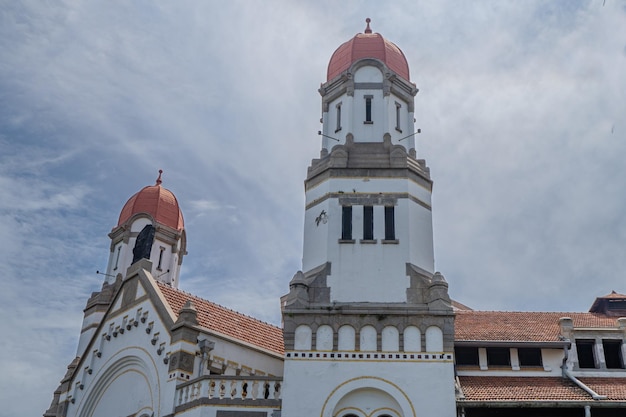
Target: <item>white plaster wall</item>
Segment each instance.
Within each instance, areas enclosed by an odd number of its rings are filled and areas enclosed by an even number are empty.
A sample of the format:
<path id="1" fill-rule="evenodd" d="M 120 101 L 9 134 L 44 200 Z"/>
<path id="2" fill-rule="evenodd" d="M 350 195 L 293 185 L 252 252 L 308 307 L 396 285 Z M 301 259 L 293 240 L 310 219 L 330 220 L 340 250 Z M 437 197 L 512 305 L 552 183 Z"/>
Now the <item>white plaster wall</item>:
<path id="1" fill-rule="evenodd" d="M 336 145 L 345 143 L 345 137 L 347 133 L 353 133 L 356 142 L 382 142 L 384 133 L 389 133 L 392 137 L 392 143 L 404 146 L 407 150 L 415 147 L 415 140 L 413 136 L 400 141 L 398 140 L 414 133 L 414 113 L 409 111 L 409 104 L 394 94 L 384 95 L 381 87 L 377 89 L 355 89 L 353 95 L 344 94 L 329 103 L 327 112 L 322 113 L 322 133 L 332 138 L 322 137 L 322 148 L 330 150 Z M 354 74 L 354 83 L 383 83 L 383 74 L 377 67 L 369 66 L 359 67 Z M 372 95 L 372 124 L 364 124 L 365 118 L 365 95 Z M 396 102 L 401 104 L 401 132 L 396 130 Z M 340 102 L 342 110 L 341 120 L 341 130 L 337 131 L 336 106 Z M 339 139 L 337 141 L 330 138 Z"/>
<path id="2" fill-rule="evenodd" d="M 260 351 L 239 343 L 231 342 L 222 338 L 218 338 L 210 335 L 207 339 L 215 342 L 215 346 L 211 353 L 212 357 L 216 356 L 243 366 L 272 375 L 281 375 L 283 371 L 283 358 Z M 197 370 L 200 358 L 196 356 L 196 368 Z M 235 368 L 229 371 L 233 376 L 235 373 Z M 205 370 L 203 374 L 209 374 Z"/>
<path id="3" fill-rule="evenodd" d="M 338 351 L 355 351 L 355 344 L 356 338 L 355 340 L 356 331 L 352 326 L 348 325 L 343 325 L 338 330 Z"/>
<path id="4" fill-rule="evenodd" d="M 331 274 L 328 278 L 332 301 L 358 301 L 401 302 L 406 300 L 406 289 L 410 285 L 406 272 L 406 262 L 411 263 L 429 272 L 434 272 L 433 236 L 431 211 L 408 198 L 399 198 L 395 207 L 395 223 L 397 244 L 381 244 L 384 237 L 384 206 L 374 206 L 374 232 L 375 244 L 361 243 L 363 206 L 353 206 L 352 236 L 356 243 L 338 243 L 341 236 L 342 209 L 337 198 L 328 198 L 306 210 L 304 230 L 303 271 L 308 271 L 326 262 L 331 262 Z M 353 190 L 364 193 L 393 192 L 410 194 L 430 205 L 430 192 L 410 180 L 394 179 L 375 179 L 369 180 L 339 178 L 328 180 L 307 192 L 307 203 L 318 201 L 332 191 L 348 193 Z M 327 221 L 317 224 L 316 219 L 324 210 Z"/>
<path id="5" fill-rule="evenodd" d="M 382 89 L 360 89 L 354 91 L 354 100 L 352 108 L 352 114 L 347 117 L 353 118 L 353 124 L 351 133 L 353 133 L 355 142 L 382 142 L 385 131 L 386 123 L 386 118 L 387 112 L 385 108 L 385 101 L 383 96 Z M 369 124 L 365 124 L 366 116 L 366 101 L 365 96 L 372 96 L 371 118 L 373 123 Z"/>
<path id="6" fill-rule="evenodd" d="M 426 329 L 425 338 L 426 352 L 443 352 L 443 335 L 442 331 L 439 327 L 435 326 L 431 326 Z"/>
<path id="7" fill-rule="evenodd" d="M 325 136 L 322 137 L 322 148 L 330 151 L 336 145 L 341 144 L 345 144 L 346 135 L 352 132 L 353 126 L 354 124 L 352 119 L 354 98 L 344 93 L 341 96 L 329 103 L 328 112 L 323 112 L 322 117 L 322 131 Z M 337 114 L 336 107 L 338 103 L 341 103 L 342 114 L 341 115 L 341 130 L 336 131 L 337 125 Z"/>
<path id="8" fill-rule="evenodd" d="M 388 326 L 382 329 L 381 336 L 381 340 L 382 344 L 381 349 L 384 352 L 399 352 L 399 333 L 397 328 L 392 326 Z"/>
<path id="9" fill-rule="evenodd" d="M 369 83 L 383 83 L 383 74 L 378 67 L 370 66 L 362 66 L 355 71 L 353 75 L 354 81 L 360 83 L 368 82 Z"/>
<path id="10" fill-rule="evenodd" d="M 372 326 L 368 325 L 360 328 L 360 351 L 377 351 L 377 330 Z"/>
<path id="11" fill-rule="evenodd" d="M 432 219 L 432 212 L 424 207 L 414 202 L 410 202 L 408 205 L 409 216 L 409 225 L 407 229 L 409 232 L 410 257 L 409 262 L 431 273 L 435 273 L 434 262 L 434 249 Z"/>
<path id="12" fill-rule="evenodd" d="M 380 192 L 397 193 L 408 193 L 425 204 L 431 206 L 431 192 L 416 182 L 407 179 L 387 178 L 332 178 L 308 190 L 305 196 L 305 203 L 308 205 L 330 193 L 342 192 L 347 193 L 352 193 L 356 191 L 358 193 L 376 193 Z"/>
<path id="13" fill-rule="evenodd" d="M 409 326 L 404 329 L 403 335 L 404 345 L 404 352 L 421 352 L 421 333 L 418 327 L 413 326 Z"/>
<path id="14" fill-rule="evenodd" d="M 329 239 L 329 230 L 336 230 L 338 226 L 341 234 L 341 213 L 337 213 L 335 208 L 331 211 L 330 204 L 337 205 L 337 200 L 332 201 L 328 199 L 310 208 L 305 211 L 303 249 L 302 270 L 306 272 L 328 261 L 328 248 L 327 243 Z M 327 222 L 316 222 L 316 219 L 323 211 L 327 214 Z"/>
<path id="15" fill-rule="evenodd" d="M 385 131 L 391 135 L 392 143 L 396 145 L 401 145 L 408 149 L 410 149 L 413 142 L 409 141 L 413 137 L 406 137 L 414 132 L 413 114 L 408 111 L 408 104 L 403 99 L 393 94 L 385 96 L 385 104 L 387 113 L 386 118 L 387 122 Z M 400 131 L 396 130 L 396 103 L 400 103 Z"/>
<path id="16" fill-rule="evenodd" d="M 88 316 L 84 317 L 83 321 L 82 328 L 77 349 L 77 356 L 82 356 L 88 344 L 93 337 L 97 328 L 96 325 L 100 323 L 105 312 L 94 312 Z"/>
<path id="17" fill-rule="evenodd" d="M 294 350 L 311 350 L 312 342 L 312 332 L 310 327 L 306 325 L 301 325 L 296 328 L 294 336 Z"/>
<path id="18" fill-rule="evenodd" d="M 451 362 L 358 362 L 287 360 L 285 365 L 282 417 L 318 416 L 330 417 L 337 403 L 348 393 L 360 388 L 375 387 L 389 393 L 397 402 L 405 407 L 404 417 L 423 416 L 452 417 L 456 416 L 454 390 L 454 370 Z M 315 389 L 311 389 L 311 381 L 315 381 Z"/>
<path id="19" fill-rule="evenodd" d="M 490 375 L 505 376 L 526 376 L 549 377 L 562 376 L 561 366 L 563 357 L 563 349 L 542 349 L 542 357 L 543 369 L 534 367 L 530 368 L 526 368 L 522 367 L 517 370 L 512 369 L 503 369 L 503 367 L 499 367 L 490 370 L 487 366 L 486 353 L 483 359 L 484 365 L 484 369 L 478 369 L 474 367 L 457 367 L 457 373 L 462 376 L 486 376 Z M 479 351 L 485 351 L 485 349 L 479 349 Z"/>
<path id="20" fill-rule="evenodd" d="M 126 251 L 125 246 L 128 246 L 124 242 L 120 242 L 115 245 L 113 250 L 110 254 L 108 263 L 107 268 L 105 280 L 108 282 L 113 282 L 116 274 L 122 271 L 121 266 L 125 265 L 125 261 Z M 118 256 L 118 249 L 119 251 L 119 259 Z"/>
<path id="21" fill-rule="evenodd" d="M 144 407 L 154 408 L 155 415 L 167 414 L 173 407 L 175 385 L 167 383 L 168 373 L 168 365 L 163 362 L 164 352 L 160 357 L 156 352 L 161 343 L 169 344 L 165 327 L 158 317 L 151 302 L 147 300 L 138 306 L 118 314 L 114 312 L 106 321 L 99 334 L 94 335 L 94 342 L 84 357 L 82 368 L 89 366 L 93 373 L 77 372 L 69 393 L 75 398 L 75 403 L 69 405 L 67 417 L 80 416 L 95 409 L 97 415 L 129 415 Z M 109 333 L 109 329 L 121 327 L 125 316 L 135 318 L 137 309 L 148 313 L 147 320 L 136 327 L 131 325 L 131 330 L 124 329 L 124 333 L 118 333 L 117 337 L 111 336 L 108 342 L 103 336 Z M 154 346 L 150 341 L 158 333 L 160 338 Z M 152 322 L 152 331 L 148 335 L 145 330 Z M 107 401 L 107 398 L 116 398 L 116 401 Z M 99 358 L 95 353 L 96 350 L 102 354 Z M 77 388 L 82 384 L 84 389 Z"/>
<path id="22" fill-rule="evenodd" d="M 333 341 L 334 333 L 332 328 L 328 325 L 319 326 L 316 332 L 316 351 L 329 351 L 333 350 Z"/>

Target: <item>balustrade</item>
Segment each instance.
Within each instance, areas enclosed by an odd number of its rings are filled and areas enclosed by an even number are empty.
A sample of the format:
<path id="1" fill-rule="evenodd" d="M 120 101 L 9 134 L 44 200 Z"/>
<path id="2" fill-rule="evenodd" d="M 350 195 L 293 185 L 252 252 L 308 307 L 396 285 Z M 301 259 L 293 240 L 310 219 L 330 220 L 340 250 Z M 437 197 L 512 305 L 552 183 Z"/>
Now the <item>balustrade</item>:
<path id="1" fill-rule="evenodd" d="M 229 402 L 250 401 L 252 406 L 253 402 L 261 400 L 274 400 L 270 402 L 280 402 L 281 398 L 281 391 L 282 379 L 278 377 L 245 376 L 206 375 L 195 380 L 184 383 L 177 387 L 177 401 L 176 406 L 182 406 L 196 400 L 205 398 L 214 402 Z"/>

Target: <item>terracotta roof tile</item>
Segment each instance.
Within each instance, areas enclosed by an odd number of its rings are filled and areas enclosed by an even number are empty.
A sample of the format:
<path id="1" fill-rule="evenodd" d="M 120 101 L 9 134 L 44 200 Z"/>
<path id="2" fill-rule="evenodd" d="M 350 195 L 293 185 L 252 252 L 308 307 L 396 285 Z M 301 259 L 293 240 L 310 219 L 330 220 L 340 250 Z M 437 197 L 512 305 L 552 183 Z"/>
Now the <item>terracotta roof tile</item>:
<path id="1" fill-rule="evenodd" d="M 598 394 L 607 396 L 607 400 L 612 401 L 626 401 L 626 378 L 579 378 L 584 384 L 588 386 Z"/>
<path id="2" fill-rule="evenodd" d="M 331 80 L 346 70 L 355 62 L 364 58 L 374 58 L 383 62 L 393 71 L 408 81 L 409 79 L 409 69 L 407 61 L 402 51 L 396 45 L 382 37 L 379 33 L 358 33 L 354 37 L 343 44 L 334 52 L 330 60 L 327 71 L 327 81 Z"/>
<path id="3" fill-rule="evenodd" d="M 591 396 L 577 386 L 571 380 L 558 377 L 508 377 L 486 376 L 459 376 L 461 387 L 466 401 L 564 401 L 583 401 L 590 400 Z"/>
<path id="4" fill-rule="evenodd" d="M 188 299 L 192 301 L 198 313 L 197 317 L 200 325 L 210 330 L 226 335 L 235 339 L 273 352 L 282 355 L 284 350 L 282 329 L 229 309 L 209 301 L 161 283 L 157 282 L 158 287 L 173 310 L 177 314 Z"/>
<path id="5" fill-rule="evenodd" d="M 592 399 L 590 395 L 580 388 L 570 380 L 562 377 L 509 377 L 487 376 L 459 376 L 459 381 L 466 401 L 556 401 L 588 401 Z M 626 378 L 579 378 L 583 383 L 601 395 L 606 395 L 608 399 L 603 401 L 626 401 Z"/>
<path id="6" fill-rule="evenodd" d="M 184 227 L 184 221 L 183 216 L 176 198 L 172 192 L 158 184 L 151 186 L 147 186 L 132 196 L 126 203 L 122 209 L 119 217 L 117 226 L 121 225 L 128 220 L 135 214 L 146 213 L 154 218 L 158 222 L 181 231 Z"/>
<path id="7" fill-rule="evenodd" d="M 573 321 L 574 327 L 589 327 L 612 328 L 617 327 L 616 318 L 594 313 L 550 312 L 514 312 L 492 311 L 471 311 L 457 310 L 455 322 L 455 340 L 460 341 L 480 340 L 493 341 L 557 341 L 560 334 L 559 318 L 570 317 Z"/>

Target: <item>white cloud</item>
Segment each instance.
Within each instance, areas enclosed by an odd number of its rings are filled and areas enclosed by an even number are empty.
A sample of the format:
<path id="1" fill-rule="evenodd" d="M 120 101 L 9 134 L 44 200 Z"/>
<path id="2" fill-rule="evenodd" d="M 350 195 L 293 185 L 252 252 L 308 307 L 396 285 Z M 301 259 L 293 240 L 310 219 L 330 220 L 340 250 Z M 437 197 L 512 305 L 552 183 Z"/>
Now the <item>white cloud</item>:
<path id="1" fill-rule="evenodd" d="M 320 98 L 316 91 L 325 76 L 328 59 L 336 47 L 364 28 L 364 17 L 372 17 L 372 28 L 400 46 L 409 60 L 412 78 L 421 91 L 416 98 L 419 155 L 427 159 L 435 182 L 433 213 L 437 264 L 448 280 L 453 297 L 475 308 L 492 309 L 585 310 L 597 295 L 623 289 L 626 202 L 623 196 L 626 93 L 626 15 L 623 2 L 587 2 L 559 1 L 394 2 L 381 7 L 379 2 L 230 2 L 219 7 L 210 2 L 92 3 L 25 1 L 0 5 L 0 54 L 11 58 L 0 61 L 0 232 L 4 285 L 1 297 L 5 356 L 0 403 L 11 404 L 0 415 L 36 415 L 44 411 L 75 350 L 82 308 L 89 294 L 102 284 L 94 271 L 105 266 L 109 248 L 107 235 L 126 199 L 156 178 L 158 168 L 164 169 L 163 184 L 175 192 L 186 218 L 189 252 L 182 269 L 181 288 L 277 324 L 279 296 L 285 293 L 302 257 L 303 181 L 309 161 L 319 155 Z M 25 391 L 41 393 L 27 403 L 10 402 Z"/>

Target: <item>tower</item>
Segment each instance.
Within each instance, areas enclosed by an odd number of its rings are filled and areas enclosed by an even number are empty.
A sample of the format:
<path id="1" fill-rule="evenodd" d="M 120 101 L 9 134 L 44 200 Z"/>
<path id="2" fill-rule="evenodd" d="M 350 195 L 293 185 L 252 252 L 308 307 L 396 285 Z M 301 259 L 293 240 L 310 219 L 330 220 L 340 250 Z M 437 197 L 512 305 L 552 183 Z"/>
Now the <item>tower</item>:
<path id="1" fill-rule="evenodd" d="M 160 170 L 155 185 L 145 187 L 131 197 L 122 208 L 117 224 L 109 234 L 111 241 L 111 248 L 107 270 L 108 283 L 111 283 L 120 273 L 123 280 L 126 269 L 138 260 L 143 258 L 151 260 L 153 266 L 152 275 L 160 281 L 177 288 L 181 264 L 186 251 L 186 237 L 183 216 L 175 196 L 171 191 L 162 186 L 162 170 Z"/>
<path id="2" fill-rule="evenodd" d="M 116 289 L 125 278 L 128 267 L 142 259 L 150 259 L 152 267 L 151 274 L 157 280 L 177 289 L 182 261 L 186 251 L 186 237 L 183 216 L 176 198 L 171 191 L 162 186 L 162 170 L 160 170 L 155 185 L 144 187 L 127 201 L 121 210 L 117 224 L 108 235 L 111 240 L 109 257 L 102 291 L 93 293 L 88 301 L 85 309 L 82 329 L 77 352 L 78 357 L 82 354 L 94 331 L 107 309 Z"/>
<path id="3" fill-rule="evenodd" d="M 368 18 L 366 29 L 343 44 L 333 53 L 328 66 L 327 79 L 319 89 L 322 99 L 322 148 L 319 159 L 312 160 L 305 183 L 306 199 L 302 271 L 297 272 L 290 283 L 290 292 L 281 299 L 284 326 L 285 356 L 283 415 L 375 416 L 455 415 L 453 357 L 454 317 L 445 280 L 434 268 L 431 203 L 432 181 L 425 161 L 416 158 L 414 134 L 414 98 L 418 90 L 410 80 L 408 63 L 402 51 L 394 44 L 371 30 Z M 316 390 L 309 389 L 314 379 Z"/>

